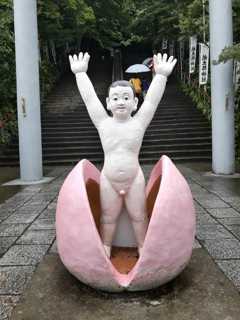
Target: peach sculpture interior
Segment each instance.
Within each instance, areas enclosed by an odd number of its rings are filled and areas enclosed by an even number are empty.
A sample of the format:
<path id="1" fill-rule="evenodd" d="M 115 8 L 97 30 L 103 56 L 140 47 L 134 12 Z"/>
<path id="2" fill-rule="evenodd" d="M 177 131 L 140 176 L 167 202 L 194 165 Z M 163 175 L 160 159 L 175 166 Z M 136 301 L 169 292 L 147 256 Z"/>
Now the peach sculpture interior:
<path id="1" fill-rule="evenodd" d="M 190 189 L 185 179 L 167 156 L 162 156 L 154 168 L 152 172 L 146 188 L 147 204 L 149 224 L 141 254 L 138 259 L 137 248 L 131 248 L 113 247 L 111 258 L 107 255 L 102 243 L 99 232 L 101 211 L 99 189 L 100 173 L 97 168 L 86 159 L 80 161 L 70 173 L 64 183 L 60 191 L 57 207 L 56 220 L 57 245 L 61 260 L 68 270 L 78 279 L 84 283 L 96 289 L 111 292 L 147 290 L 157 287 L 173 279 L 185 268 L 192 254 L 195 232 L 195 209 Z"/>

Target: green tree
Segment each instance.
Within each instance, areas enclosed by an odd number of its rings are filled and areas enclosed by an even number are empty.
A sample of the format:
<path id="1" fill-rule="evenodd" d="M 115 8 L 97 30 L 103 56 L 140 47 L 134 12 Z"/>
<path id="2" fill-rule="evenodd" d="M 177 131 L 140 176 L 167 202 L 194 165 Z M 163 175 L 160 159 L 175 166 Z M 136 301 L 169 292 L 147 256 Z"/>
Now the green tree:
<path id="1" fill-rule="evenodd" d="M 179 24 L 178 26 L 180 30 L 180 35 L 179 40 L 185 40 L 189 38 L 189 36 L 196 36 L 199 42 L 204 42 L 204 34 L 206 41 L 209 41 L 209 7 L 208 0 L 205 0 L 205 4 L 202 3 L 202 0 L 195 0 L 191 1 L 180 1 L 179 8 L 180 6 L 179 19 Z"/>
<path id="2" fill-rule="evenodd" d="M 65 46 L 65 43 L 68 42 L 72 50 L 80 52 L 83 38 L 87 39 L 88 44 L 93 39 L 103 48 L 110 48 L 115 45 L 119 45 L 122 39 L 121 26 L 120 22 L 124 17 L 124 0 L 101 0 L 97 1 L 87 0 L 66 0 L 62 1 L 56 0 L 38 0 L 38 19 L 39 31 L 41 39 L 45 41 L 53 39 L 57 47 Z"/>
<path id="3" fill-rule="evenodd" d="M 231 59 L 233 59 L 237 61 L 240 61 L 240 43 L 237 43 L 232 46 L 226 47 L 224 47 L 218 57 L 218 59 L 213 61 L 213 64 L 218 64 L 222 62 L 225 62 Z"/>
<path id="4" fill-rule="evenodd" d="M 76 43 L 76 39 L 81 35 L 85 33 L 87 29 L 89 24 L 94 20 L 94 14 L 91 7 L 90 7 L 82 0 L 61 0 L 63 1 L 55 0 L 38 0 L 38 27 L 39 31 L 40 39 L 44 41 L 48 41 L 54 38 L 55 45 L 58 47 L 66 46 L 65 45 L 67 41 L 70 45 Z"/>
<path id="5" fill-rule="evenodd" d="M 5 114 L 8 109 L 16 108 L 14 102 L 16 98 L 15 94 L 16 90 L 15 64 L 14 43 L 14 34 L 13 11 L 13 5 L 11 0 L 2 0 L 0 6 L 0 62 L 0 105 L 1 119 Z"/>
<path id="6" fill-rule="evenodd" d="M 14 41 L 14 34 L 13 11 L 13 5 L 12 0 L 2 0 L 0 4 L 0 123 L 10 114 L 16 109 L 16 85 L 15 64 Z M 0 139 L 0 147 L 1 147 L 8 143 L 9 139 L 12 134 L 17 134 L 17 127 L 16 114 L 13 117 L 14 120 L 6 124 L 3 131 L 3 135 Z"/>
<path id="7" fill-rule="evenodd" d="M 233 59 L 237 61 L 240 61 L 240 2 L 237 0 L 233 0 L 232 3 L 233 15 L 232 13 L 233 21 L 233 46 L 226 47 L 222 49 L 222 50 L 219 54 L 218 60 L 217 60 L 212 63 L 217 64 L 223 62 L 225 62 L 231 59 Z"/>
<path id="8" fill-rule="evenodd" d="M 129 36 L 129 38 L 125 45 L 133 42 L 142 42 L 150 44 L 154 53 L 161 49 L 161 44 L 163 39 L 178 41 L 184 39 L 188 39 L 188 37 L 193 35 L 202 36 L 203 34 L 203 25 L 202 20 L 203 8 L 200 0 L 174 0 L 170 1 L 162 0 L 143 0 L 141 3 L 141 7 L 139 7 L 139 2 L 135 1 L 128 1 L 128 10 L 131 17 L 131 21 L 125 29 Z M 206 8 L 206 22 L 205 33 L 208 26 L 208 12 Z"/>
<path id="9" fill-rule="evenodd" d="M 93 39 L 97 41 L 102 48 L 110 49 L 115 46 L 119 46 L 123 38 L 122 31 L 124 25 L 128 22 L 128 18 L 126 14 L 125 7 L 125 0 L 103 0 L 99 1 L 87 0 L 86 1 L 93 11 L 95 19 L 88 25 L 87 35 L 89 39 Z"/>

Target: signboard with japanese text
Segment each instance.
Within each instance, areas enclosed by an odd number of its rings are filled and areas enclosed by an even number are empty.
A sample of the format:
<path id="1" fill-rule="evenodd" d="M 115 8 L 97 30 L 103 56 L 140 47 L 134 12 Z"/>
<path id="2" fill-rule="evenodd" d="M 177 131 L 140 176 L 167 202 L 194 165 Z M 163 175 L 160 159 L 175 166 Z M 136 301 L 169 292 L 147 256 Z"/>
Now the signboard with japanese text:
<path id="1" fill-rule="evenodd" d="M 48 45 L 47 40 L 43 45 L 43 52 L 49 61 L 49 56 Z"/>
<path id="2" fill-rule="evenodd" d="M 236 61 L 234 61 L 234 84 L 235 96 L 234 100 L 235 108 L 240 108 L 240 62 Z"/>
<path id="3" fill-rule="evenodd" d="M 173 40 L 169 42 L 169 54 L 170 56 L 174 56 L 175 55 L 174 50 L 174 41 Z"/>
<path id="4" fill-rule="evenodd" d="M 240 85 L 240 62 L 236 61 L 234 63 L 234 73 L 235 77 L 234 78 L 235 90 L 237 90 Z"/>
<path id="5" fill-rule="evenodd" d="M 38 40 L 38 59 L 41 63 L 41 41 Z"/>
<path id="6" fill-rule="evenodd" d="M 203 43 L 200 43 L 199 46 L 199 84 L 200 85 L 206 84 L 208 79 L 208 75 L 209 57 L 209 46 Z"/>
<path id="7" fill-rule="evenodd" d="M 66 53 L 70 52 L 69 44 L 70 43 L 66 42 L 65 51 Z"/>
<path id="8" fill-rule="evenodd" d="M 167 39 L 163 39 L 162 44 L 162 48 L 163 50 L 167 49 Z"/>
<path id="9" fill-rule="evenodd" d="M 54 40 L 50 40 L 50 45 L 53 58 L 55 65 L 57 65 L 56 54 Z"/>
<path id="10" fill-rule="evenodd" d="M 189 37 L 189 74 L 193 73 L 195 70 L 196 60 L 197 44 L 197 38 L 195 37 Z"/>
<path id="11" fill-rule="evenodd" d="M 179 56 L 180 60 L 180 67 L 183 71 L 184 54 L 184 41 L 180 41 L 179 44 L 179 50 L 180 48 L 179 52 L 180 58 Z"/>

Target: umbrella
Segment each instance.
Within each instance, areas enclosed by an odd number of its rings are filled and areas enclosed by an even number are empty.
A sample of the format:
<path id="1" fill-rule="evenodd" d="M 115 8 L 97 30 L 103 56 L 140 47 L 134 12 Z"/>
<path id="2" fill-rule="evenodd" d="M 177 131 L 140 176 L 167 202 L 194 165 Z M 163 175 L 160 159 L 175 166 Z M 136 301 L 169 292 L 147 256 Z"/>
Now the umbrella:
<path id="1" fill-rule="evenodd" d="M 148 67 L 142 64 L 135 64 L 131 66 L 124 72 L 131 73 L 135 73 L 148 72 L 151 70 Z"/>
<path id="2" fill-rule="evenodd" d="M 147 66 L 152 62 L 153 58 L 154 57 L 152 57 L 145 59 L 142 63 L 143 65 L 147 65 Z"/>

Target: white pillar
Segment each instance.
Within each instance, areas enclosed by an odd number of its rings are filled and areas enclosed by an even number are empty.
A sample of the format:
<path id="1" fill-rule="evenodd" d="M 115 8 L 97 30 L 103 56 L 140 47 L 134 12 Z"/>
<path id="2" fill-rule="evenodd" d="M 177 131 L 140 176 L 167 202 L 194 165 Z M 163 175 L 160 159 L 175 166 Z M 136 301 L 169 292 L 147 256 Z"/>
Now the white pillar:
<path id="1" fill-rule="evenodd" d="M 37 12 L 37 0 L 14 0 L 14 16 L 15 38 L 16 61 L 17 83 L 17 97 L 19 137 L 20 169 L 20 179 L 27 182 L 41 180 L 43 176 L 42 169 L 42 152 L 41 129 L 40 103 L 39 82 L 38 45 Z M 21 98 L 21 96 L 24 100 L 24 107 Z"/>
<path id="2" fill-rule="evenodd" d="M 234 119 L 234 103 L 233 80 L 233 62 L 231 59 L 230 61 L 216 65 L 211 65 L 211 86 L 212 108 L 212 171 L 216 174 L 234 174 L 235 170 Z M 232 18 L 232 0 L 224 0 L 219 2 L 219 0 L 210 0 L 209 3 L 210 27 L 210 53 L 211 61 L 216 60 L 224 47 L 233 45 Z"/>

